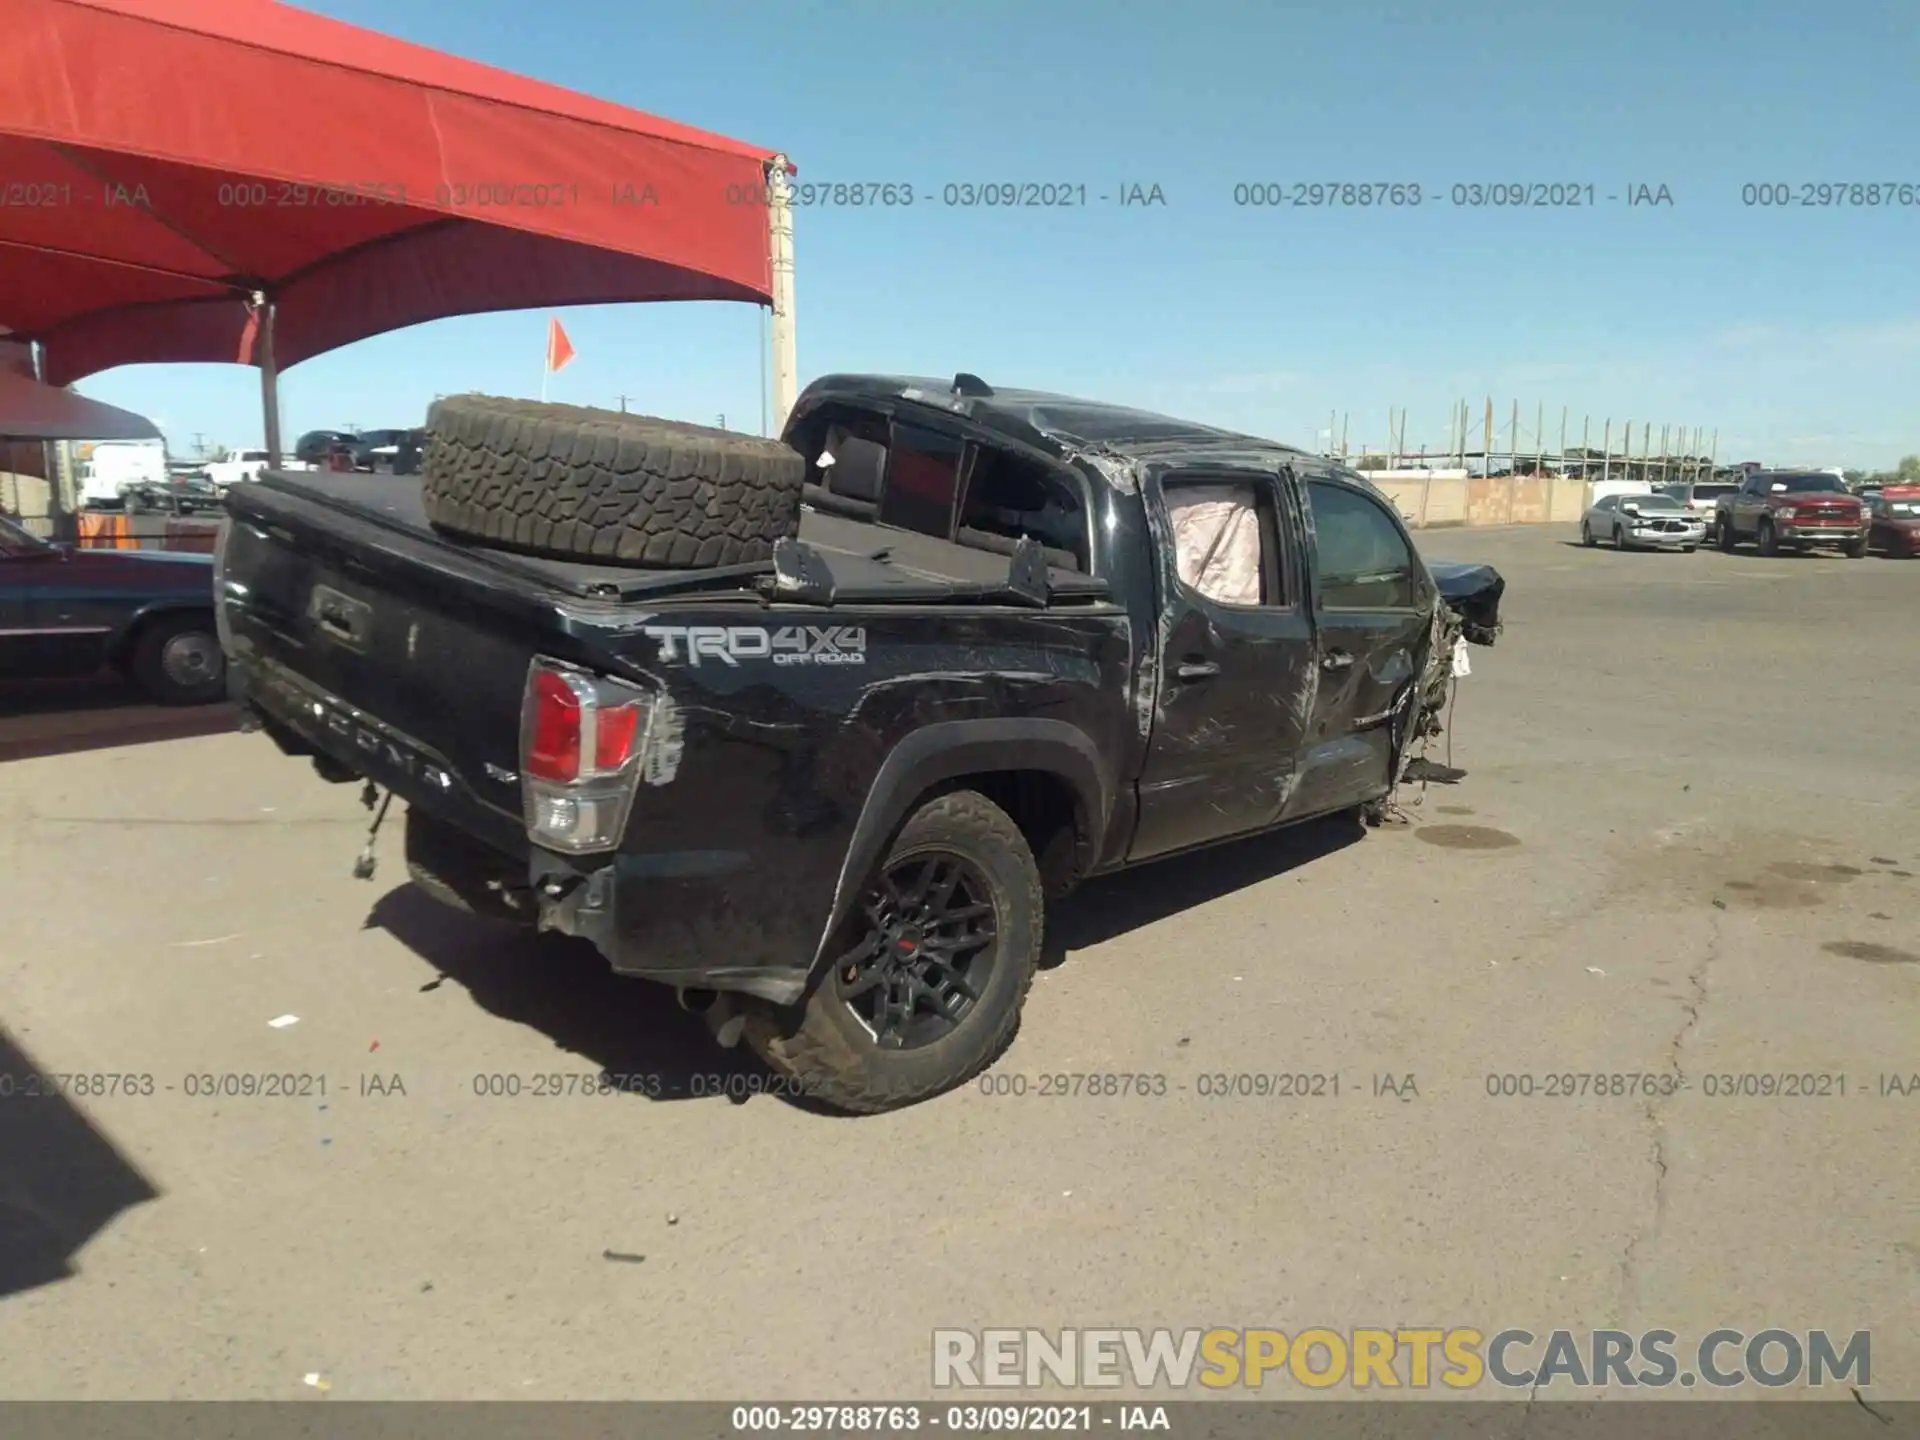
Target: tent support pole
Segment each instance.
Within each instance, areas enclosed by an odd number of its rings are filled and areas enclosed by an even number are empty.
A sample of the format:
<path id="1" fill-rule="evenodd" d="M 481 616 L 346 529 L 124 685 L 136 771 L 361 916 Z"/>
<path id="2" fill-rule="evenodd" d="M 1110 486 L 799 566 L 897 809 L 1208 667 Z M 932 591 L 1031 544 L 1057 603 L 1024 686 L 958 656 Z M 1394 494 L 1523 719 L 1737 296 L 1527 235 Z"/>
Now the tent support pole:
<path id="1" fill-rule="evenodd" d="M 771 293 L 770 349 L 773 374 L 773 422 L 775 433 L 782 432 L 797 396 L 797 352 L 794 313 L 794 244 L 787 156 L 777 154 L 767 166 Z"/>
<path id="2" fill-rule="evenodd" d="M 261 374 L 261 388 L 264 422 L 264 447 L 268 456 L 266 469 L 278 469 L 282 461 L 278 380 L 274 339 L 275 304 L 264 292 L 255 292 L 253 297 L 258 323 L 255 350 Z"/>
<path id="3" fill-rule="evenodd" d="M 42 461 L 48 488 L 48 505 L 47 518 L 54 541 L 71 542 L 77 538 L 75 527 L 70 524 L 62 488 L 59 441 L 42 441 Z M 28 346 L 33 377 L 39 383 L 46 383 L 44 346 L 38 341 L 31 341 Z"/>

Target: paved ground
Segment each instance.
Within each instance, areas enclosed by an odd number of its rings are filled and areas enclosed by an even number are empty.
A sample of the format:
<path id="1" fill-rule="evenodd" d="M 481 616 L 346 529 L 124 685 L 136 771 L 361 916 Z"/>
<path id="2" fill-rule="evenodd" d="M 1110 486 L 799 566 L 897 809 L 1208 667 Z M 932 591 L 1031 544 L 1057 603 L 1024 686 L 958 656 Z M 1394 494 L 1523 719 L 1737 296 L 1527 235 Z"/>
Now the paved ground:
<path id="1" fill-rule="evenodd" d="M 170 707 L 153 704 L 130 682 L 105 672 L 97 676 L 69 680 L 0 683 L 0 762 L 215 734 L 233 730 L 236 712 L 228 705 Z"/>
<path id="2" fill-rule="evenodd" d="M 1164 1098 L 957 1095 L 871 1121 L 820 1117 L 777 1099 L 691 1098 L 725 1063 L 662 993 L 618 981 L 571 942 L 520 943 L 437 910 L 400 884 L 394 843 L 373 885 L 348 878 L 365 819 L 348 787 L 324 787 L 260 738 L 224 734 L 0 767 L 1 1024 L 18 1050 L 0 1069 L 152 1074 L 155 1095 L 0 1104 L 0 1394 L 15 1397 L 297 1397 L 311 1371 L 339 1398 L 886 1396 L 928 1393 L 934 1326 L 1436 1325 L 1874 1330 L 1873 1397 L 1920 1397 L 1920 1213 L 1914 1205 L 1920 1099 L 1879 1095 L 1880 1075 L 1920 1073 L 1920 769 L 1914 725 L 1920 563 L 1584 552 L 1556 532 L 1436 533 L 1432 554 L 1493 560 L 1510 576 L 1510 632 L 1460 688 L 1452 760 L 1467 777 L 1419 796 L 1414 828 L 1357 838 L 1334 827 L 1216 852 L 1089 888 L 1053 921 L 1066 959 L 1037 983 L 1024 1029 L 996 1077 L 1118 1070 L 1170 1077 Z M 1486 1077 L 1574 1071 L 1684 1075 L 1673 1098 L 1492 1098 Z M 1339 1099 L 1201 1098 L 1201 1075 L 1337 1072 Z M 324 1098 L 195 1099 L 187 1075 L 242 1071 L 325 1075 Z M 662 1074 L 668 1098 L 535 1098 L 536 1075 L 610 1069 Z M 1709 1098 L 1707 1076 L 1845 1073 L 1846 1098 Z M 518 1076 L 519 1097 L 476 1095 L 475 1076 Z M 1378 1076 L 1413 1077 L 1418 1096 L 1376 1095 Z"/>

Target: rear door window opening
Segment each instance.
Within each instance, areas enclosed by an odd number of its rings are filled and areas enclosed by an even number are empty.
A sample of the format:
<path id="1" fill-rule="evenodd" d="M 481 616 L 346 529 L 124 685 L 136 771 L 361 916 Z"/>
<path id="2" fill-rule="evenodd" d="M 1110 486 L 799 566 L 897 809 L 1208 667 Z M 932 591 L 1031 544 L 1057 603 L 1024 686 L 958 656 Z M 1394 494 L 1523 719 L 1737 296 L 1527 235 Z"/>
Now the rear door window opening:
<path id="1" fill-rule="evenodd" d="M 1071 471 L 941 426 L 838 409 L 820 414 L 797 441 L 810 461 L 804 499 L 819 510 L 1010 556 L 1023 538 L 1042 545 L 1050 566 L 1083 573 L 1091 571 L 1090 505 L 1085 480 Z"/>

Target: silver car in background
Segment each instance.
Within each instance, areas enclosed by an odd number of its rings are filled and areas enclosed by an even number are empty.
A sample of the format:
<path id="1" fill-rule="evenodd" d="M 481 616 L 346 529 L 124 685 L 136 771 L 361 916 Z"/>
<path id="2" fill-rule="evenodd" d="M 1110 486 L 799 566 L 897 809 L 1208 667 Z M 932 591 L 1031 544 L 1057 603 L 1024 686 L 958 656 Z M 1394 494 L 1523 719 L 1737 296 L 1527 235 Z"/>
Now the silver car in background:
<path id="1" fill-rule="evenodd" d="M 1690 553 L 1698 548 L 1705 538 L 1706 524 L 1685 502 L 1661 493 L 1609 495 L 1595 502 L 1581 520 L 1581 538 L 1588 547 L 1607 542 L 1617 549 L 1675 549 Z"/>

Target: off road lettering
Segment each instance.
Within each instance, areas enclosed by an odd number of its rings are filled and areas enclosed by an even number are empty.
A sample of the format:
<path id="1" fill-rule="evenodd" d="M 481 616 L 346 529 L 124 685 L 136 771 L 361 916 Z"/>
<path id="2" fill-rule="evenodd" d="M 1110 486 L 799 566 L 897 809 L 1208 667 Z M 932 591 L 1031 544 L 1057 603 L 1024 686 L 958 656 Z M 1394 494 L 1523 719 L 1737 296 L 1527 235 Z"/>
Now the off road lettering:
<path id="1" fill-rule="evenodd" d="M 659 642 L 661 663 L 685 663 L 698 666 L 709 661 L 733 667 L 747 660 L 769 660 L 776 665 L 864 665 L 866 636 L 863 626 L 786 626 L 771 631 L 764 627 L 693 627 L 645 627 L 643 633 Z"/>

